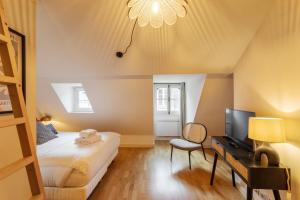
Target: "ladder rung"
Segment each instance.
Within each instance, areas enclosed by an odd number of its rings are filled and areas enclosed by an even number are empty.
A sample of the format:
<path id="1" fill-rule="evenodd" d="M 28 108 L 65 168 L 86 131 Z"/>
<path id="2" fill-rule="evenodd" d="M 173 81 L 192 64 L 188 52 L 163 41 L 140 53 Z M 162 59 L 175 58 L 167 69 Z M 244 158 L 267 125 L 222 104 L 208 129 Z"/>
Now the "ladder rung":
<path id="1" fill-rule="evenodd" d="M 30 157 L 23 158 L 5 167 L 1 169 L 0 170 L 0 180 L 1 180 L 14 173 L 24 167 L 25 167 L 30 164 L 33 163 L 34 160 L 32 156 L 28 156 Z"/>
<path id="2" fill-rule="evenodd" d="M 0 43 L 7 43 L 8 41 L 6 36 L 2 34 L 0 34 Z"/>
<path id="3" fill-rule="evenodd" d="M 10 126 L 14 126 L 22 124 L 26 123 L 25 122 L 25 118 L 21 117 L 20 118 L 10 119 L 4 120 L 0 120 L 0 128 L 8 127 Z"/>
<path id="4" fill-rule="evenodd" d="M 17 82 L 17 81 L 14 77 L 6 76 L 1 75 L 0 78 L 0 84 L 10 85 L 11 84 L 16 84 Z"/>

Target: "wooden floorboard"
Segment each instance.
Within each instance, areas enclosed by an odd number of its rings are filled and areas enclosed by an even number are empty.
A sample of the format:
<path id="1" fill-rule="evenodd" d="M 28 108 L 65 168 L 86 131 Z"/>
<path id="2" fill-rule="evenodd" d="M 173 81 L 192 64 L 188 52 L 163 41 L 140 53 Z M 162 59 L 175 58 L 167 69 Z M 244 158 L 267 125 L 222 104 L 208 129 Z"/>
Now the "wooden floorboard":
<path id="1" fill-rule="evenodd" d="M 192 170 L 188 170 L 188 153 L 183 151 L 174 149 L 173 158 L 173 163 L 170 162 L 170 148 L 167 141 L 157 141 L 154 148 L 120 148 L 119 153 L 114 162 L 112 163 L 107 172 L 88 200 L 195 200 L 217 200 L 222 199 L 235 200 L 244 199 L 239 191 L 232 186 L 230 169 L 220 161 L 216 173 L 215 182 L 213 187 L 209 186 L 210 174 L 212 166 L 213 156 L 212 152 L 207 152 L 208 161 L 204 160 L 202 152 L 196 151 L 192 153 Z"/>

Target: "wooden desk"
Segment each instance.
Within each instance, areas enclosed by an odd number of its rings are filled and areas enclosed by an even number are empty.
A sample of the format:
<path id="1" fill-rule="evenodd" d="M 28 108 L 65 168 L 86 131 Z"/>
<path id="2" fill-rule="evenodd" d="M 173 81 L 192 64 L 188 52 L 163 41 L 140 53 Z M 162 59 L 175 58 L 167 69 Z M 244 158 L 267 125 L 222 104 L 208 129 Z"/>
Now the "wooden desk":
<path id="1" fill-rule="evenodd" d="M 263 166 L 259 163 L 254 160 L 254 154 L 240 147 L 238 149 L 231 144 L 233 141 L 223 136 L 212 136 L 212 149 L 215 153 L 214 158 L 214 162 L 211 176 L 210 185 L 214 185 L 213 184 L 215 173 L 218 157 L 222 159 L 231 167 L 232 171 L 232 178 L 234 188 L 235 186 L 235 173 L 240 176 L 243 181 L 247 184 L 247 200 L 252 200 L 253 193 L 253 189 L 272 189 L 274 196 L 276 200 L 280 200 L 279 190 L 288 190 L 286 169 L 280 165 L 279 167 L 273 166 Z M 290 169 L 288 169 L 288 170 L 290 174 Z"/>

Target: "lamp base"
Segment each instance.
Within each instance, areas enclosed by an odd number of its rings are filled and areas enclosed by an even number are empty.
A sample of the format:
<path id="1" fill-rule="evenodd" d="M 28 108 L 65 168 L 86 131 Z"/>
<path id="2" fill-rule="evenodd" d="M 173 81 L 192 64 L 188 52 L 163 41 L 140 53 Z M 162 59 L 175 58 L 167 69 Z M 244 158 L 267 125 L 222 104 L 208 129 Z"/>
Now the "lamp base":
<path id="1" fill-rule="evenodd" d="M 279 166 L 280 162 L 280 158 L 278 154 L 272 147 L 268 146 L 267 146 L 263 144 L 264 145 L 262 145 L 256 149 L 255 154 L 255 160 L 257 161 L 261 161 L 261 157 L 264 153 L 267 156 L 268 160 L 268 165 L 271 166 Z"/>

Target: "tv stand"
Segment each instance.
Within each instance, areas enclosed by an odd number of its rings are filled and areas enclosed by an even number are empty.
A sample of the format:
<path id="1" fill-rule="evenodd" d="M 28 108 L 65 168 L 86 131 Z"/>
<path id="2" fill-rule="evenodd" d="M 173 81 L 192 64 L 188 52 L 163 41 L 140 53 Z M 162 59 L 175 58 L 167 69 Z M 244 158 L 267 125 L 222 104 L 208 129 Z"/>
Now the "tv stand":
<path id="1" fill-rule="evenodd" d="M 231 168 L 233 186 L 235 187 L 235 174 L 241 177 L 241 178 L 247 185 L 247 200 L 252 200 L 253 193 L 253 189 L 269 189 L 273 190 L 273 193 L 276 200 L 280 200 L 279 190 L 288 190 L 286 169 L 282 166 L 263 166 L 258 162 L 255 161 L 253 153 L 248 151 L 240 145 L 238 149 L 231 145 L 231 140 L 223 136 L 212 136 L 212 149 L 215 153 L 214 157 L 214 161 L 211 176 L 210 185 L 213 185 L 217 163 L 218 157 L 224 160 Z M 290 169 L 288 169 L 289 175 L 290 177 Z"/>
<path id="2" fill-rule="evenodd" d="M 240 148 L 240 145 L 231 138 L 227 136 L 222 136 L 224 139 L 228 141 L 228 145 L 229 144 L 233 147 L 237 149 Z"/>
<path id="3" fill-rule="evenodd" d="M 234 142 L 229 142 L 229 146 L 230 145 L 236 149 L 239 149 L 239 145 Z"/>

